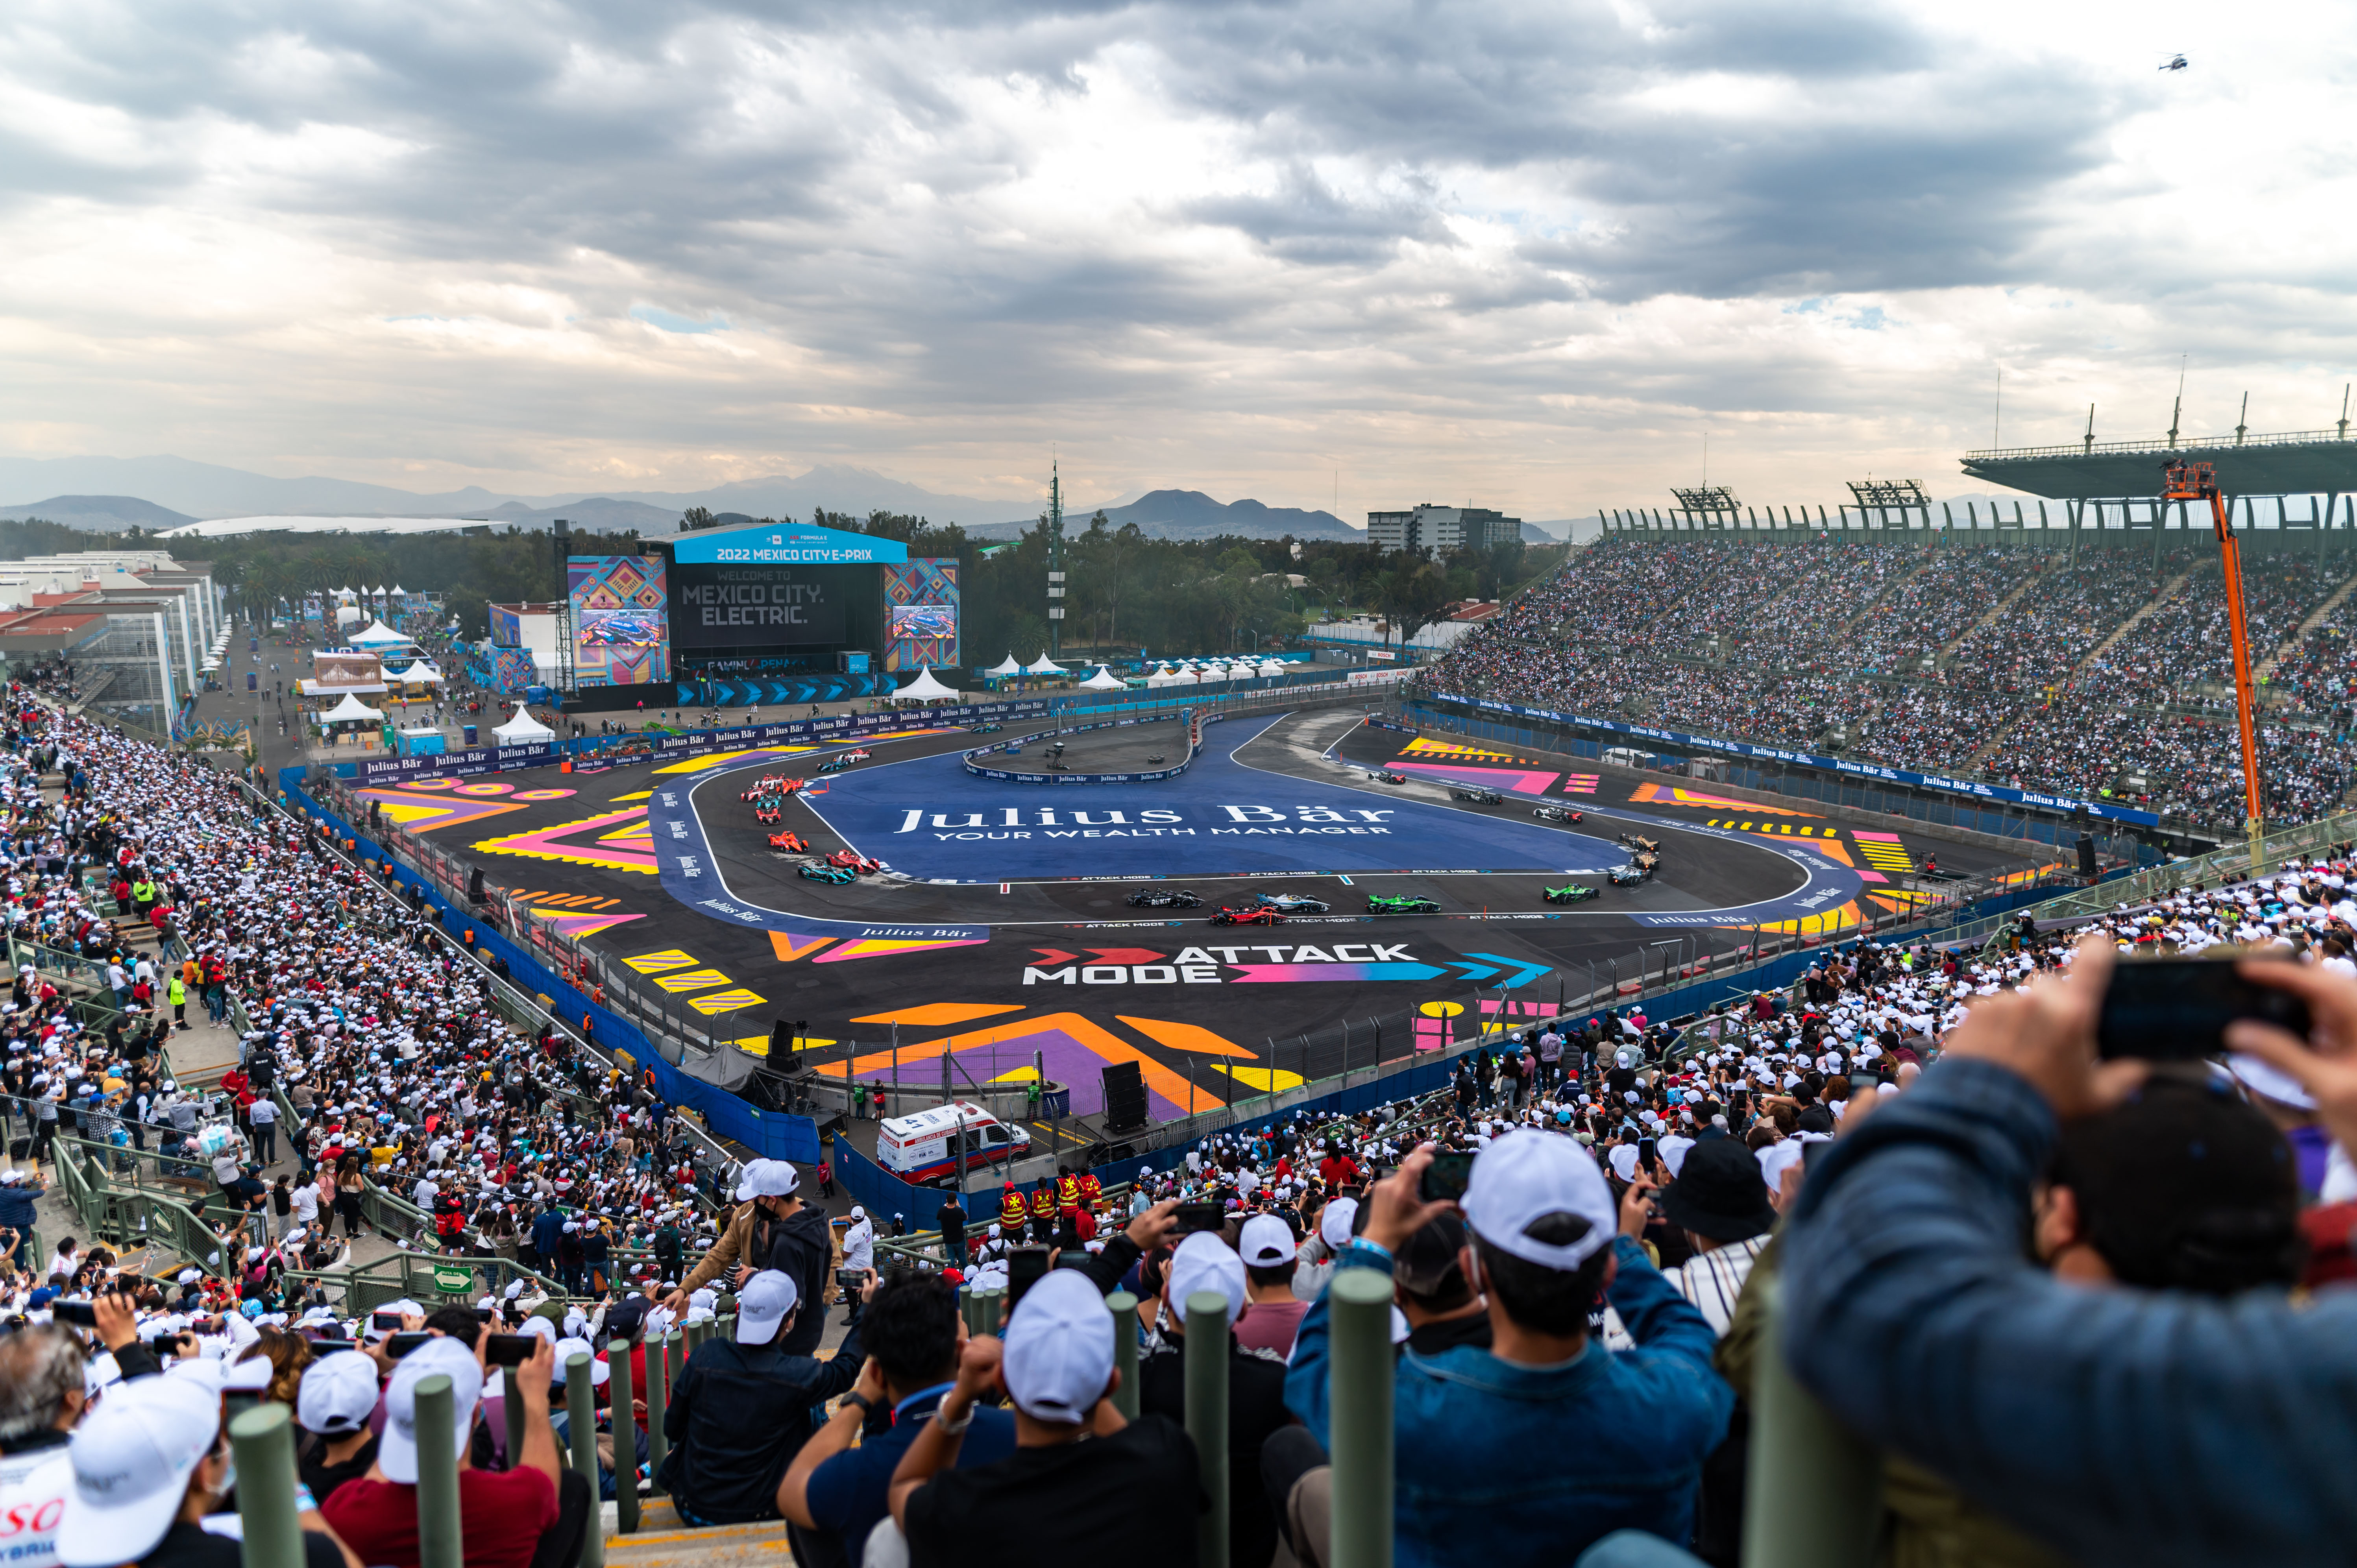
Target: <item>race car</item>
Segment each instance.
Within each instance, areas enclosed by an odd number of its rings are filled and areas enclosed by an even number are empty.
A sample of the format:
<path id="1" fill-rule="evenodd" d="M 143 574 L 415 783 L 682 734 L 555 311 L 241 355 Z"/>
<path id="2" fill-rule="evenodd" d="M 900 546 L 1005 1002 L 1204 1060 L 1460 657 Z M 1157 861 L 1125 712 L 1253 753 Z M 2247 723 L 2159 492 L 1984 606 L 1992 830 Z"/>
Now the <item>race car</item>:
<path id="1" fill-rule="evenodd" d="M 834 885 L 854 884 L 857 879 L 856 873 L 841 867 L 815 862 L 802 864 L 798 872 L 802 877 Z"/>
<path id="2" fill-rule="evenodd" d="M 847 763 L 871 759 L 873 754 L 868 749 L 856 747 L 840 754 L 840 760 Z"/>
<path id="3" fill-rule="evenodd" d="M 825 864 L 835 867 L 847 869 L 857 875 L 872 875 L 883 869 L 879 862 L 861 856 L 856 851 L 846 848 L 833 853 L 825 857 Z"/>
<path id="4" fill-rule="evenodd" d="M 990 734 L 1000 733 L 1004 727 L 999 724 L 993 723 L 969 726 L 969 733 L 975 734 Z"/>
<path id="5" fill-rule="evenodd" d="M 1460 786 L 1450 789 L 1451 799 L 1488 805 L 1504 804 L 1505 798 L 1500 791 L 1480 787 Z"/>
<path id="6" fill-rule="evenodd" d="M 1386 896 L 1370 895 L 1367 899 L 1367 912 L 1371 914 L 1415 914 L 1438 912 L 1439 905 L 1432 898 L 1416 896 Z"/>
<path id="7" fill-rule="evenodd" d="M 1283 923 L 1286 918 L 1282 911 L 1266 906 L 1238 908 L 1223 906 L 1210 918 L 1210 923 L 1215 925 L 1275 925 Z"/>
<path id="8" fill-rule="evenodd" d="M 791 853 L 807 853 L 810 849 L 809 843 L 799 834 L 790 829 L 770 835 L 768 842 L 772 849 Z"/>
<path id="9" fill-rule="evenodd" d="M 1537 820 L 1577 823 L 1584 822 L 1584 812 L 1577 809 L 1554 805 L 1540 805 L 1534 808 L 1534 815 Z"/>
<path id="10" fill-rule="evenodd" d="M 852 759 L 847 756 L 839 756 L 822 764 L 817 770 L 821 774 L 832 775 L 845 770 L 852 766 Z"/>
<path id="11" fill-rule="evenodd" d="M 1257 904 L 1262 907 L 1276 909 L 1287 914 L 1323 914 L 1329 912 L 1330 907 L 1326 901 L 1304 895 L 1293 894 L 1264 894 L 1255 895 Z"/>
<path id="12" fill-rule="evenodd" d="M 1636 886 L 1651 880 L 1654 873 L 1654 866 L 1637 860 L 1611 868 L 1607 878 L 1613 886 Z"/>
<path id="13" fill-rule="evenodd" d="M 1372 776 L 1375 781 L 1390 784 L 1404 784 L 1409 781 L 1406 776 L 1390 771 L 1376 771 Z"/>
<path id="14" fill-rule="evenodd" d="M 1622 846 L 1635 853 L 1658 855 L 1660 847 L 1657 842 L 1638 834 L 1630 833 L 1620 835 L 1617 841 Z"/>
<path id="15" fill-rule="evenodd" d="M 779 826 L 782 818 L 782 797 L 768 794 L 756 802 L 754 813 L 758 823 L 764 826 Z"/>
<path id="16" fill-rule="evenodd" d="M 1559 887 L 1550 887 L 1543 889 L 1544 900 L 1551 904 L 1575 904 L 1596 899 L 1600 897 L 1599 890 L 1590 886 L 1574 884 Z M 1618 880 L 1617 871 L 1613 879 Z"/>
<path id="17" fill-rule="evenodd" d="M 1131 908 L 1190 908 L 1200 907 L 1202 901 L 1199 896 L 1189 890 L 1146 888 L 1134 891 L 1128 895 L 1126 901 Z"/>

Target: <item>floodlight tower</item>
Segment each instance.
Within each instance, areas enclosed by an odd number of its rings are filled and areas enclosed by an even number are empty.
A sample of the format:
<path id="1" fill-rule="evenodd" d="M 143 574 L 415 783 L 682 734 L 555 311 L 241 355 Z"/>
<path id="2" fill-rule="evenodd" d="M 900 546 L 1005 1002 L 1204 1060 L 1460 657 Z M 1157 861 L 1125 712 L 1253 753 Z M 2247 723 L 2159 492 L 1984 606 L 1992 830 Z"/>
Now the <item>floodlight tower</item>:
<path id="1" fill-rule="evenodd" d="M 2229 613 L 2234 681 L 2246 800 L 2246 828 L 2252 875 L 2258 875 L 2263 869 L 2264 800 L 2259 779 L 2255 719 L 2255 693 L 2238 542 L 2211 463 L 2174 461 L 2164 465 L 2164 501 L 2207 500 L 2219 544 Z"/>
<path id="2" fill-rule="evenodd" d="M 1060 625 L 1064 618 L 1065 577 L 1062 560 L 1063 520 L 1058 464 L 1051 460 L 1050 504 L 1048 520 L 1048 618 L 1049 631 L 1049 657 L 1052 662 L 1060 649 Z"/>

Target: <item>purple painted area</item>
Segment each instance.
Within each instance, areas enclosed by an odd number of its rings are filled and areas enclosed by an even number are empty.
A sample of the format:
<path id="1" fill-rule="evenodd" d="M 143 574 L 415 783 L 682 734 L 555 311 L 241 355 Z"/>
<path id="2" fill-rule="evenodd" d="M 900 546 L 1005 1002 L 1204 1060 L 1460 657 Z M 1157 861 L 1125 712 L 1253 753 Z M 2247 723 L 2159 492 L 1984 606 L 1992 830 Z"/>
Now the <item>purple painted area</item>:
<path id="1" fill-rule="evenodd" d="M 1099 1113 L 1104 1109 L 1101 1070 L 1108 1065 L 1104 1058 L 1061 1029 L 1050 1027 L 1035 1033 L 956 1049 L 956 1084 L 963 1092 L 969 1074 L 974 1082 L 987 1087 L 996 1076 L 1034 1065 L 1034 1052 L 1044 1054 L 1047 1078 L 1070 1086 L 1071 1112 L 1076 1115 Z M 920 1055 L 916 1048 L 903 1051 L 899 1063 L 899 1082 L 907 1090 L 939 1083 L 942 1068 L 939 1043 L 928 1041 Z M 1157 1122 L 1182 1117 L 1188 1111 L 1148 1087 L 1148 1112 Z M 1197 1109 L 1210 1109 L 1222 1092 L 1218 1075 L 1207 1072 L 1200 1079 L 1205 1095 Z M 888 1063 L 857 1075 L 864 1081 L 890 1081 L 894 1069 Z"/>

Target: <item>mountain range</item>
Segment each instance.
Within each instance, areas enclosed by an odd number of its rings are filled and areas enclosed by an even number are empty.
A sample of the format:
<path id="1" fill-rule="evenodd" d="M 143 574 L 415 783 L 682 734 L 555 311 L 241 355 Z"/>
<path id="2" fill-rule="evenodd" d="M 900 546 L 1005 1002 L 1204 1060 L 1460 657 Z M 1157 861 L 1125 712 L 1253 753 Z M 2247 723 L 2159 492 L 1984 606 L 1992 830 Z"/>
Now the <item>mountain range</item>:
<path id="1" fill-rule="evenodd" d="M 693 491 L 573 491 L 537 496 L 499 493 L 476 486 L 435 494 L 319 476 L 284 478 L 168 456 L 139 457 L 0 458 L 0 495 L 47 496 L 43 500 L 0 506 L 0 518 L 37 517 L 97 531 L 164 528 L 204 519 L 276 515 L 474 517 L 540 530 L 560 516 L 585 529 L 656 536 L 673 532 L 684 510 L 701 506 L 714 512 L 808 521 L 818 509 L 859 515 L 878 508 L 964 526 L 985 538 L 1010 538 L 1035 522 L 1040 508 L 1022 502 L 942 494 L 857 467 L 822 464 L 799 476 L 771 475 Z M 1164 489 L 1102 509 L 1114 528 L 1134 521 L 1153 537 L 1201 538 L 1222 534 L 1355 540 L 1364 535 L 1329 512 L 1270 507 L 1252 499 L 1222 503 L 1197 490 Z M 1097 507 L 1068 507 L 1068 525 L 1083 527 Z"/>

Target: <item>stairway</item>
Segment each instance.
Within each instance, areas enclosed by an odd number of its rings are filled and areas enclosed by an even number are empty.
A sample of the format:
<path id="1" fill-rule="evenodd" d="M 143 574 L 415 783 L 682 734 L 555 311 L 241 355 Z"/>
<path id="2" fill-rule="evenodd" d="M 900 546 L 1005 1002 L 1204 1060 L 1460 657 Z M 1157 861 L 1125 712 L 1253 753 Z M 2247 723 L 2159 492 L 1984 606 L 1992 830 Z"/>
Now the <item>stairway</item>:
<path id="1" fill-rule="evenodd" d="M 690 1528 L 682 1522 L 669 1498 L 642 1498 L 638 1530 L 629 1535 L 619 1534 L 615 1503 L 603 1504 L 604 1563 L 609 1568 L 721 1568 L 730 1564 L 791 1564 L 791 1556 L 783 1522 L 776 1520 L 748 1524 Z"/>
<path id="2" fill-rule="evenodd" d="M 2194 566 L 2167 582 L 2154 596 L 2119 624 L 2105 639 L 2088 652 L 2064 677 L 2061 685 L 2066 691 L 2078 673 L 2123 638 L 2134 627 L 2155 609 L 2173 598 L 2200 567 Z M 1964 769 L 1975 769 L 2020 723 L 2018 718 L 1992 733 L 1964 761 Z"/>
<path id="3" fill-rule="evenodd" d="M 2264 682 L 2270 677 L 2276 664 L 2284 654 L 2294 650 L 2357 589 L 2357 575 L 2352 575 L 2297 627 L 2278 648 L 2271 651 L 2254 671 L 2254 681 Z"/>
<path id="4" fill-rule="evenodd" d="M 2009 613 L 2019 599 L 2041 585 L 2047 573 L 2042 569 L 2031 574 L 2021 585 L 1984 616 L 1978 618 L 1935 651 L 1934 661 L 1938 668 L 1944 670 L 1962 643 L 1985 627 L 1992 625 Z"/>

